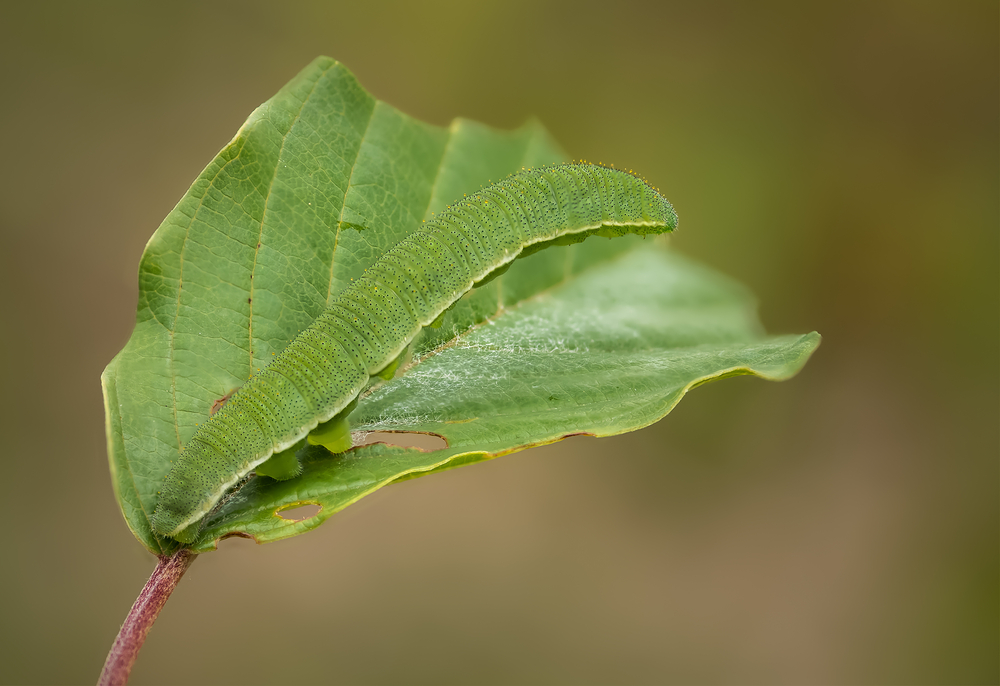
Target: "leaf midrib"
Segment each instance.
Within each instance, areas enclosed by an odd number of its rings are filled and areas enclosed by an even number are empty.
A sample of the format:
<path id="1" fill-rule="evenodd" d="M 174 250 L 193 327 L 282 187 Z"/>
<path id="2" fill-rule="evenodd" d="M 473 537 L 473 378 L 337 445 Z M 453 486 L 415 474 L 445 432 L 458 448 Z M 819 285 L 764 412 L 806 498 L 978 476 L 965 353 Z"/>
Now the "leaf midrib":
<path id="1" fill-rule="evenodd" d="M 293 120 L 283 136 L 276 160 L 275 167 L 264 198 L 264 209 L 261 216 L 257 240 L 254 249 L 253 264 L 251 268 L 248 298 L 249 311 L 248 316 L 248 379 L 253 371 L 253 315 L 254 307 L 253 300 L 255 285 L 254 277 L 261 248 L 264 228 L 270 206 L 274 186 L 281 168 L 286 143 L 300 120 L 303 111 L 316 91 L 320 83 L 329 71 L 339 63 L 334 62 L 321 72 L 312 86 L 308 94 L 303 100 Z M 180 288 L 178 294 L 178 310 L 180 306 Z M 173 355 L 173 347 L 170 354 Z"/>

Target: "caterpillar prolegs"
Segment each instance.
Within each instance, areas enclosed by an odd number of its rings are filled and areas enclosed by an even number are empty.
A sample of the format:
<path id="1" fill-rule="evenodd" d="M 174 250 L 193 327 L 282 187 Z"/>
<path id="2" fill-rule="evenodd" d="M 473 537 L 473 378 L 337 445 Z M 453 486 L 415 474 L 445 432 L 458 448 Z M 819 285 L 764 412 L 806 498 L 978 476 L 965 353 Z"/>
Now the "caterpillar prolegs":
<path id="1" fill-rule="evenodd" d="M 382 374 L 390 378 L 403 352 L 422 327 L 433 325 L 463 294 L 502 273 L 513 260 L 550 246 L 579 242 L 591 235 L 657 234 L 674 230 L 678 220 L 670 203 L 646 182 L 631 173 L 592 164 L 565 164 L 521 171 L 452 205 L 384 254 L 266 367 L 251 378 L 192 436 L 164 480 L 151 524 L 156 533 L 183 542 L 194 542 L 200 521 L 236 483 L 252 471 L 281 479 L 295 476 L 299 469 L 294 453 L 305 439 L 339 453 L 351 447 L 347 415 L 372 376 Z"/>

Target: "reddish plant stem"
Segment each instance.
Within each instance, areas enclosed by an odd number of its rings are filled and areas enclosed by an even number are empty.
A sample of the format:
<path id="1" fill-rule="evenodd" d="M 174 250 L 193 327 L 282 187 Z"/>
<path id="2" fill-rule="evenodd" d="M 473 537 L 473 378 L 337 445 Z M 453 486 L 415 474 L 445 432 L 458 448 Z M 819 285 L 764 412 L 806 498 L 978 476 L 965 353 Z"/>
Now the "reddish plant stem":
<path id="1" fill-rule="evenodd" d="M 152 625 L 172 592 L 197 555 L 186 549 L 181 549 L 172 555 L 159 557 L 158 564 L 136 600 L 120 630 L 109 653 L 97 686 L 125 686 L 139 651 Z"/>

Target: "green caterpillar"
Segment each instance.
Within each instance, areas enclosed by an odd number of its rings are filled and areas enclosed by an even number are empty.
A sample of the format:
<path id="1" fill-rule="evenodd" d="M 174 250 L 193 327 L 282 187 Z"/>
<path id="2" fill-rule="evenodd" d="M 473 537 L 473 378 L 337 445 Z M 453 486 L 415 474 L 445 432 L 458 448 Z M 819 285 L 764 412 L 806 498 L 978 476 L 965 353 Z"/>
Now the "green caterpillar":
<path id="1" fill-rule="evenodd" d="M 279 479 L 295 477 L 300 469 L 295 454 L 305 439 L 339 453 L 352 447 L 347 416 L 373 375 L 391 377 L 405 350 L 422 327 L 438 324 L 444 313 L 467 292 L 504 272 L 513 260 L 550 246 L 577 243 L 592 235 L 658 234 L 676 229 L 677 217 L 669 202 L 641 178 L 621 170 L 583 163 L 523 170 L 449 207 L 391 249 L 348 288 L 339 294 L 330 307 L 294 339 L 267 367 L 252 377 L 187 443 L 162 485 L 151 528 L 157 533 L 189 544 L 196 539 L 201 519 L 216 506 L 225 493 L 251 471 Z"/>

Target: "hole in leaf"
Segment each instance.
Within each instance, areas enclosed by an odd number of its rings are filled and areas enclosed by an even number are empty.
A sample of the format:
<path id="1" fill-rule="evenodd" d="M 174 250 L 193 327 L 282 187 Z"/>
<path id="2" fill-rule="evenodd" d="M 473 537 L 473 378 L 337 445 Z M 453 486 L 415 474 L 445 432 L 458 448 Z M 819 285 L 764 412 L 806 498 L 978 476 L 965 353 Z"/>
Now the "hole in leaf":
<path id="1" fill-rule="evenodd" d="M 277 510 L 275 514 L 279 517 L 283 519 L 295 522 L 302 521 L 314 517 L 322 510 L 322 506 L 315 504 L 306 504 L 299 506 L 294 505 Z"/>
<path id="2" fill-rule="evenodd" d="M 448 447 L 447 441 L 440 435 L 414 432 L 370 432 L 365 435 L 364 440 L 358 445 L 368 445 L 376 443 L 382 443 L 402 447 L 415 448 L 427 452 L 431 452 Z"/>
<path id="3" fill-rule="evenodd" d="M 245 539 L 251 541 L 249 542 L 257 543 L 256 539 L 252 536 L 244 532 L 231 532 L 220 537 L 216 543 L 217 548 L 223 545 L 230 547 L 237 545 L 241 545 L 243 544 L 236 541 Z M 233 543 L 228 542 L 233 540 Z"/>
<path id="4" fill-rule="evenodd" d="M 238 389 L 232 389 L 222 397 L 215 400 L 209 410 L 209 415 L 212 416 L 217 412 L 225 405 L 228 400 Z"/>

